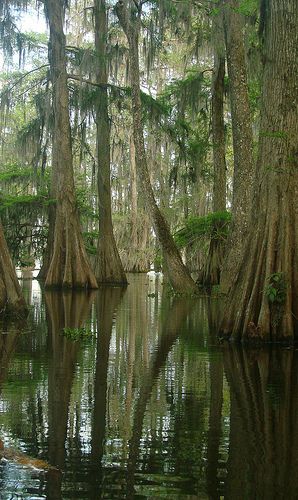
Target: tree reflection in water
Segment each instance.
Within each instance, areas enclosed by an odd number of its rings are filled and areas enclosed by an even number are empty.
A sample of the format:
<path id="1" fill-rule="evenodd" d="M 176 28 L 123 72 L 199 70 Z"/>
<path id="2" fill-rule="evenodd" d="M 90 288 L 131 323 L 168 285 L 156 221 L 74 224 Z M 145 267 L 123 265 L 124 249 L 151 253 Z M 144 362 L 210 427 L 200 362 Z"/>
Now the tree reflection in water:
<path id="1" fill-rule="evenodd" d="M 227 467 L 228 471 L 225 488 L 225 497 L 231 499 L 294 499 L 298 497 L 298 455 L 297 451 L 298 439 L 298 363 L 297 352 L 293 349 L 273 348 L 266 350 L 262 349 L 250 350 L 228 346 L 224 348 L 224 360 L 225 372 L 230 386 L 231 401 L 229 457 Z"/>
<path id="2" fill-rule="evenodd" d="M 139 396 L 136 402 L 132 430 L 132 436 L 130 441 L 129 450 L 127 485 L 127 498 L 133 499 L 135 495 L 135 491 L 134 487 L 135 481 L 135 475 L 139 453 L 140 444 L 143 428 L 143 423 L 147 405 L 152 393 L 153 387 L 161 370 L 165 363 L 170 351 L 177 340 L 182 325 L 190 311 L 191 307 L 191 302 L 184 299 L 175 299 L 164 318 L 160 340 L 153 353 L 147 369 L 142 378 L 139 392 Z"/>
<path id="3" fill-rule="evenodd" d="M 91 438 L 91 473 L 93 477 L 90 477 L 90 498 L 98 498 L 98 492 L 101 485 L 102 477 L 102 462 L 106 433 L 107 392 L 109 356 L 111 338 L 114 315 L 122 299 L 125 289 L 121 288 L 103 287 L 97 291 L 96 302 L 97 328 L 97 337 L 96 366 L 94 382 L 94 399 L 92 423 Z"/>
<path id="4" fill-rule="evenodd" d="M 51 464 L 63 470 L 65 462 L 65 442 L 67 434 L 69 405 L 77 355 L 79 344 L 65 338 L 62 334 L 63 328 L 80 328 L 89 316 L 92 300 L 94 293 L 66 291 L 46 291 L 45 295 L 48 329 L 48 341 L 51 354 L 48 371 L 48 450 L 49 460 Z M 47 493 L 50 498 L 61 499 L 61 486 L 62 476 L 57 474 L 51 474 L 47 483 Z"/>
<path id="5" fill-rule="evenodd" d="M 1 437 L 8 448 L 15 446 L 30 457 L 43 459 L 63 469 L 62 476 L 22 468 L 12 462 L 0 463 L 0 493 L 9 498 L 17 485 L 17 494 L 51 499 L 68 498 L 155 498 L 246 499 L 297 498 L 297 478 L 298 352 L 294 349 L 274 348 L 259 350 L 246 349 L 218 343 L 215 333 L 217 328 L 218 302 L 198 299 L 172 299 L 159 288 L 146 289 L 141 277 L 125 291 L 107 287 L 90 296 L 82 293 L 46 292 L 46 319 L 43 303 L 36 303 L 25 328 L 7 327 L 5 335 L 0 336 Z M 64 327 L 79 328 L 86 325 L 86 320 L 96 334 L 83 343 L 70 341 L 61 334 Z"/>

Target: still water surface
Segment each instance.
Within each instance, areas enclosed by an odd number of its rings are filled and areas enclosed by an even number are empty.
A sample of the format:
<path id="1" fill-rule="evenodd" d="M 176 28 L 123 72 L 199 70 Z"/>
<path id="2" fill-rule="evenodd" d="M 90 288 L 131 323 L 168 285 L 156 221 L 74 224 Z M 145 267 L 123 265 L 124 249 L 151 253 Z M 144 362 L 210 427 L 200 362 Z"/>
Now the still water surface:
<path id="1" fill-rule="evenodd" d="M 108 288 L 88 295 L 81 293 L 42 292 L 37 281 L 23 281 L 24 290 L 31 307 L 30 316 L 26 324 L 4 326 L 0 335 L 0 437 L 12 458 L 0 462 L 0 499 L 136 499 L 140 498 L 197 499 L 298 499 L 298 358 L 296 349 L 247 350 L 218 344 L 216 340 L 216 325 L 219 301 L 204 299 L 171 299 L 164 291 L 158 278 L 151 282 L 147 276 L 129 276 L 130 286 L 125 290 Z M 33 468 L 35 457 L 43 460 L 60 470 Z M 76 342 L 64 336 L 72 334 L 73 328 L 84 338 Z"/>

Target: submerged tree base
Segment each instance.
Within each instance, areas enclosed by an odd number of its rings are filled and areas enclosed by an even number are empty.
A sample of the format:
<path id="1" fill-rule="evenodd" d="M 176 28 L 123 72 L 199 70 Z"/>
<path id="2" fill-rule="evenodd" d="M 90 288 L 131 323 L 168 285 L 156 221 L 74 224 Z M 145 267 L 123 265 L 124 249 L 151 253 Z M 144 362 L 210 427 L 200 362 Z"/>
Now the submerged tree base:
<path id="1" fill-rule="evenodd" d="M 1 223 L 0 224 L 0 316 L 21 318 L 26 317 L 28 311 L 16 274 L 15 269 L 12 263 L 3 231 Z"/>
<path id="2" fill-rule="evenodd" d="M 81 289 L 94 288 L 98 287 L 96 279 L 89 263 L 81 233 L 78 216 L 74 202 L 69 195 L 70 201 L 66 199 L 61 200 L 61 204 L 57 209 L 54 237 L 54 249 L 45 284 L 45 288 Z"/>

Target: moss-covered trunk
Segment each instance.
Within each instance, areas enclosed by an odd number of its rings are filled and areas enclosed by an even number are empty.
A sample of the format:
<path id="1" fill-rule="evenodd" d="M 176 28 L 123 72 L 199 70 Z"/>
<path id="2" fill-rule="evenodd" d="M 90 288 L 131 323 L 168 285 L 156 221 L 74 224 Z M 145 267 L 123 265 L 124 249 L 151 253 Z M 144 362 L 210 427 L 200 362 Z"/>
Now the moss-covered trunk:
<path id="1" fill-rule="evenodd" d="M 98 180 L 99 218 L 99 235 L 96 260 L 95 265 L 95 274 L 98 282 L 105 283 L 110 283 L 127 284 L 127 280 L 117 248 L 113 231 L 111 208 L 110 164 L 110 130 L 108 110 L 108 98 L 106 85 L 97 89 L 98 94 L 96 106 L 97 146 Z M 96 75 L 98 84 L 108 84 L 106 53 L 107 51 L 107 21 L 106 4 L 105 0 L 94 0 L 94 7 L 95 37 L 95 46 L 97 57 L 97 68 Z"/>
<path id="2" fill-rule="evenodd" d="M 298 12 L 296 0 L 273 0 L 267 7 L 264 37 L 264 71 L 258 160 L 254 203 L 247 246 L 242 259 L 241 270 L 234 288 L 230 291 L 221 328 L 222 335 L 244 340 L 250 339 L 268 341 L 292 340 L 298 337 L 298 206 L 297 202 L 298 188 L 298 149 L 297 145 L 298 129 L 298 94 L 297 90 L 298 58 Z"/>
<path id="3" fill-rule="evenodd" d="M 15 269 L 11 260 L 4 234 L 1 222 L 0 223 L 0 315 L 23 316 L 28 312 L 16 274 Z"/>
<path id="4" fill-rule="evenodd" d="M 46 279 L 46 287 L 87 288 L 97 288 L 97 283 L 95 277 L 90 267 L 82 237 L 75 194 L 71 141 L 71 137 L 65 51 L 65 36 L 63 30 L 64 12 L 63 3 L 52 0 L 46 0 L 46 10 L 50 28 L 49 56 L 53 93 L 53 101 L 54 123 L 52 155 L 52 181 L 57 198 L 56 215 L 54 233 L 53 250 Z"/>
<path id="5" fill-rule="evenodd" d="M 138 49 L 140 18 L 140 10 L 136 13 L 128 9 L 127 2 L 120 0 L 116 5 L 116 11 L 121 25 L 126 35 L 129 44 L 130 64 L 130 73 L 132 98 L 133 131 L 136 154 L 136 164 L 139 187 L 147 210 L 150 216 L 153 227 L 162 249 L 166 273 L 174 290 L 178 292 L 195 292 L 196 286 L 182 260 L 178 250 L 175 244 L 168 225 L 160 211 L 155 199 L 150 179 L 148 168 L 144 141 L 142 121 L 140 86 L 139 54 Z"/>

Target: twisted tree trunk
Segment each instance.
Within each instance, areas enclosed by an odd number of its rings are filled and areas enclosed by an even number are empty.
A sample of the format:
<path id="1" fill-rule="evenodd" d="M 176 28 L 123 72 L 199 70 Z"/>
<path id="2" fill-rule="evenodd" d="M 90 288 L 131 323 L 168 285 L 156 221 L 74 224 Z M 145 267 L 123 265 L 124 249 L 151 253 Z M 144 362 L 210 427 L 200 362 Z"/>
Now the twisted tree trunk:
<path id="1" fill-rule="evenodd" d="M 298 98 L 297 85 L 298 63 L 298 12 L 296 0 L 272 0 L 267 6 L 264 39 L 264 71 L 259 146 L 254 206 L 249 229 L 249 237 L 236 286 L 230 291 L 221 328 L 221 334 L 236 339 L 247 340 L 252 339 L 265 341 L 292 340 L 298 337 L 298 206 L 297 202 L 298 188 Z"/>
<path id="2" fill-rule="evenodd" d="M 133 12 L 123 0 L 119 0 L 115 7 L 118 18 L 128 40 L 130 57 L 130 73 L 132 97 L 133 131 L 136 156 L 136 166 L 139 186 L 155 232 L 160 243 L 162 250 L 166 272 L 173 289 L 178 292 L 195 292 L 197 288 L 182 260 L 178 250 L 175 244 L 168 225 L 158 207 L 155 199 L 149 176 L 143 133 L 141 106 L 140 81 L 139 58 L 138 47 L 141 8 L 140 5 L 137 12 Z"/>

